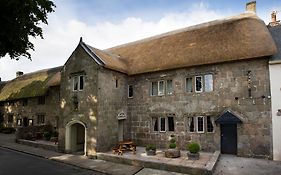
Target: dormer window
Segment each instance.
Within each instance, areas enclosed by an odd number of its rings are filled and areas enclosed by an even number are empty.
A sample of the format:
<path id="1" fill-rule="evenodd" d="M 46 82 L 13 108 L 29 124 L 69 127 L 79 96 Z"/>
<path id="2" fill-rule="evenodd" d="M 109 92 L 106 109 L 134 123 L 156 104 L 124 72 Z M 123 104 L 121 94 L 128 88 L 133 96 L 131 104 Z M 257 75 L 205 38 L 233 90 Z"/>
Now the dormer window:
<path id="1" fill-rule="evenodd" d="M 77 90 L 82 91 L 84 88 L 84 75 L 80 75 L 78 76 L 74 76 L 73 79 L 73 91 L 79 91 Z"/>

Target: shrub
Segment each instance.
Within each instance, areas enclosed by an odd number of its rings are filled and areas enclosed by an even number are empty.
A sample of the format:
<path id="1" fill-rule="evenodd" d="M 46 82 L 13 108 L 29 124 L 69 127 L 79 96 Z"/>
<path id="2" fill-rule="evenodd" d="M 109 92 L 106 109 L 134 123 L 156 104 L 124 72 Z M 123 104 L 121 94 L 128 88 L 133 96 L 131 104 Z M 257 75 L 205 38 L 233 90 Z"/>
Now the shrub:
<path id="1" fill-rule="evenodd" d="M 52 136 L 52 132 L 50 130 L 49 132 L 45 132 L 43 135 L 43 136 L 46 140 L 50 140 L 50 139 Z"/>
<path id="2" fill-rule="evenodd" d="M 173 137 L 170 141 L 170 143 L 175 143 L 176 141 Z"/>
<path id="3" fill-rule="evenodd" d="M 170 143 L 169 146 L 170 149 L 175 149 L 177 147 L 176 143 Z"/>
<path id="4" fill-rule="evenodd" d="M 199 152 L 200 150 L 200 145 L 199 144 L 195 142 L 192 142 L 187 145 L 187 149 L 188 149 L 190 153 L 194 153 L 194 154 Z"/>
<path id="5" fill-rule="evenodd" d="M 147 145 L 146 146 L 146 151 L 152 150 L 156 150 L 156 145 L 154 144 L 149 144 Z"/>
<path id="6" fill-rule="evenodd" d="M 15 132 L 15 129 L 12 127 L 4 127 L 2 130 L 3 133 L 6 134 L 10 134 Z"/>
<path id="7" fill-rule="evenodd" d="M 58 134 L 60 134 L 56 131 L 55 130 L 52 134 L 53 137 L 58 137 Z"/>

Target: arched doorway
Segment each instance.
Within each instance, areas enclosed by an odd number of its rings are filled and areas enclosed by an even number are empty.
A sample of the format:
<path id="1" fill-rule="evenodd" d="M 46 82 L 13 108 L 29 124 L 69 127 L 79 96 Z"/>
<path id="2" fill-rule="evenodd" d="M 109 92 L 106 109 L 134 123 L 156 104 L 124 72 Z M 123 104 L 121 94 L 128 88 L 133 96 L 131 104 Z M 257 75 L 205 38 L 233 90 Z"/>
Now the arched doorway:
<path id="1" fill-rule="evenodd" d="M 86 134 L 87 136 L 86 130 L 87 132 L 85 124 L 79 121 L 70 121 L 66 126 L 66 131 L 65 144 L 65 148 L 66 152 L 71 153 L 82 154 L 86 155 Z"/>

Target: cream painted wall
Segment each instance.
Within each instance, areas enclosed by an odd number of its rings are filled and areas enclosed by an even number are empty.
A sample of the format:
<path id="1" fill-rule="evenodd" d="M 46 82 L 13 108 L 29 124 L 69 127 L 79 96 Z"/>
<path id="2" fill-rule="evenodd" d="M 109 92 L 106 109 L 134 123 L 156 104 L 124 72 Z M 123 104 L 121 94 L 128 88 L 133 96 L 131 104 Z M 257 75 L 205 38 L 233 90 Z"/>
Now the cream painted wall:
<path id="1" fill-rule="evenodd" d="M 278 109 L 281 109 L 281 63 L 277 64 L 270 64 L 269 68 L 270 72 L 271 91 L 272 101 L 272 123 L 273 143 L 273 159 L 276 160 L 281 160 L 281 136 L 280 138 L 281 130 L 281 116 L 277 116 Z"/>

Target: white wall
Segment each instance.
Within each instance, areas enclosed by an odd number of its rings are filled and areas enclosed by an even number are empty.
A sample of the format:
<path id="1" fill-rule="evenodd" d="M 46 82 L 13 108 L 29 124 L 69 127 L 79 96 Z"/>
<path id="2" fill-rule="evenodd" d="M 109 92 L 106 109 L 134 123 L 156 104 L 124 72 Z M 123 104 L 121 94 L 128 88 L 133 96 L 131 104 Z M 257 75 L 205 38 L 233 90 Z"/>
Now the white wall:
<path id="1" fill-rule="evenodd" d="M 272 123 L 273 141 L 273 159 L 281 161 L 281 116 L 277 116 L 278 109 L 281 109 L 281 63 L 277 64 L 270 64 L 269 68 L 270 72 L 271 91 L 272 101 Z"/>

